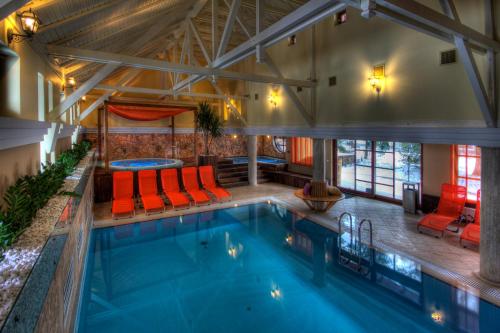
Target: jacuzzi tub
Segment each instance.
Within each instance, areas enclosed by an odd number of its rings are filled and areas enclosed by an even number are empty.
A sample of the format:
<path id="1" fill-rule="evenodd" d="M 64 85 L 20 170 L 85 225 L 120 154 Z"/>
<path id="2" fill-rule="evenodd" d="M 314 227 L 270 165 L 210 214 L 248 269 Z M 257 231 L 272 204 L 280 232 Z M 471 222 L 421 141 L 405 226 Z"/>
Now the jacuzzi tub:
<path id="1" fill-rule="evenodd" d="M 257 156 L 257 163 L 263 164 L 274 165 L 282 165 L 287 164 L 287 161 L 283 159 L 276 158 L 267 156 Z M 232 160 L 233 164 L 248 164 L 248 157 L 244 156 L 238 156 L 234 157 L 229 158 Z"/>
<path id="2" fill-rule="evenodd" d="M 183 166 L 183 161 L 175 159 L 155 158 L 142 158 L 140 159 L 128 159 L 112 161 L 110 164 L 110 168 L 113 170 L 127 170 L 134 171 L 146 169 L 154 169 L 175 168 L 179 168 Z"/>

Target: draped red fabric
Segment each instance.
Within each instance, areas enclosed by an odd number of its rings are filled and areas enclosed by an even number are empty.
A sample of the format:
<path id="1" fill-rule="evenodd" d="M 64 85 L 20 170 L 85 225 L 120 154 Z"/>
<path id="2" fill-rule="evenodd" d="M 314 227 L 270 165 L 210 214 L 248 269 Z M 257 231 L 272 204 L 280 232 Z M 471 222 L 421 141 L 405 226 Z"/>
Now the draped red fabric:
<path id="1" fill-rule="evenodd" d="M 170 117 L 191 110 L 182 108 L 176 108 L 156 106 L 137 106 L 125 105 L 107 104 L 108 111 L 113 113 L 121 117 L 132 120 L 141 121 L 152 121 Z"/>

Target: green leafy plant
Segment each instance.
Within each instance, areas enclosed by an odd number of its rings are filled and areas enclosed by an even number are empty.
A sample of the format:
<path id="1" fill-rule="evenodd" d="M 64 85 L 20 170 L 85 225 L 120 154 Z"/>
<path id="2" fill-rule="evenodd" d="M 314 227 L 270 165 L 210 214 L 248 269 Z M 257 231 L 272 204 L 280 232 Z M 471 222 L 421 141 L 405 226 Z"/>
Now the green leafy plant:
<path id="1" fill-rule="evenodd" d="M 40 171 L 35 175 L 29 175 L 18 179 L 15 184 L 9 187 L 4 196 L 5 208 L 0 207 L 0 259 L 1 261 L 3 251 L 14 242 L 17 237 L 30 225 L 38 210 L 45 206 L 45 205 L 52 196 L 56 195 L 64 183 L 64 179 L 73 172 L 78 163 L 87 153 L 91 149 L 91 145 L 89 141 L 85 141 L 76 144 L 70 149 L 60 154 L 56 162 L 52 164 L 43 165 Z"/>
<path id="2" fill-rule="evenodd" d="M 212 109 L 209 103 L 205 102 L 200 102 L 198 108 L 198 110 L 195 114 L 195 122 L 197 127 L 202 133 L 204 141 L 205 149 L 205 155 L 209 155 L 210 151 L 210 146 L 213 139 L 223 136 L 223 123 L 221 119 L 217 113 Z"/>

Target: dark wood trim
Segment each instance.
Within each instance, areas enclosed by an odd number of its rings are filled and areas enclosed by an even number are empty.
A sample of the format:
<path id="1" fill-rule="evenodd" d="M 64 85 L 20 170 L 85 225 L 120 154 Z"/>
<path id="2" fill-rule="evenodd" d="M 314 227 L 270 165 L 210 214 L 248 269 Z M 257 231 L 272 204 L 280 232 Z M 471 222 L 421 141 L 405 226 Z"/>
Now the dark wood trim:
<path id="1" fill-rule="evenodd" d="M 332 160 L 331 162 L 333 163 L 332 168 L 332 174 L 333 172 L 332 179 L 332 185 L 337 185 L 338 177 L 337 169 L 338 167 L 338 160 L 337 145 L 337 141 L 338 140 L 334 139 L 332 141 Z"/>
<path id="2" fill-rule="evenodd" d="M 175 133 L 175 116 L 171 116 L 171 153 L 172 158 L 176 158 L 176 153 L 175 155 L 176 149 L 175 144 L 176 146 Z"/>
<path id="3" fill-rule="evenodd" d="M 105 172 L 109 174 L 109 114 L 107 106 L 105 103 L 104 108 L 104 112 L 105 132 L 104 142 L 105 144 Z"/>
<path id="4" fill-rule="evenodd" d="M 97 119 L 97 142 L 98 156 L 98 160 L 101 161 L 102 159 L 102 113 L 102 107 L 100 107 L 98 108 Z"/>

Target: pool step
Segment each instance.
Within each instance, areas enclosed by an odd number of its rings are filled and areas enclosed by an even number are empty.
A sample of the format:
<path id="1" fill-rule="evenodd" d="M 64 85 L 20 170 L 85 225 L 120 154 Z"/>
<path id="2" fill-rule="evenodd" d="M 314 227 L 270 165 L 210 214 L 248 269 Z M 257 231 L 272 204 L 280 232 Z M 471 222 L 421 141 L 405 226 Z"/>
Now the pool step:
<path id="1" fill-rule="evenodd" d="M 216 166 L 217 174 L 217 179 L 220 185 L 226 188 L 241 186 L 246 186 L 249 184 L 248 179 L 248 164 L 233 164 L 232 159 L 224 159 L 218 161 Z M 271 181 L 271 179 L 265 175 L 263 171 L 261 166 L 259 164 L 257 172 L 257 181 L 259 184 L 264 183 Z"/>
<path id="2" fill-rule="evenodd" d="M 224 170 L 225 171 L 219 171 L 218 174 L 218 178 L 219 180 L 227 178 L 242 177 L 248 176 L 248 170 L 239 170 L 228 172 Z M 259 171 L 258 174 L 261 175 L 263 174 L 262 171 Z"/>
<path id="3" fill-rule="evenodd" d="M 248 172 L 248 167 L 246 166 L 232 166 L 234 167 L 218 168 L 217 167 L 218 174 L 224 174 L 236 172 Z"/>

